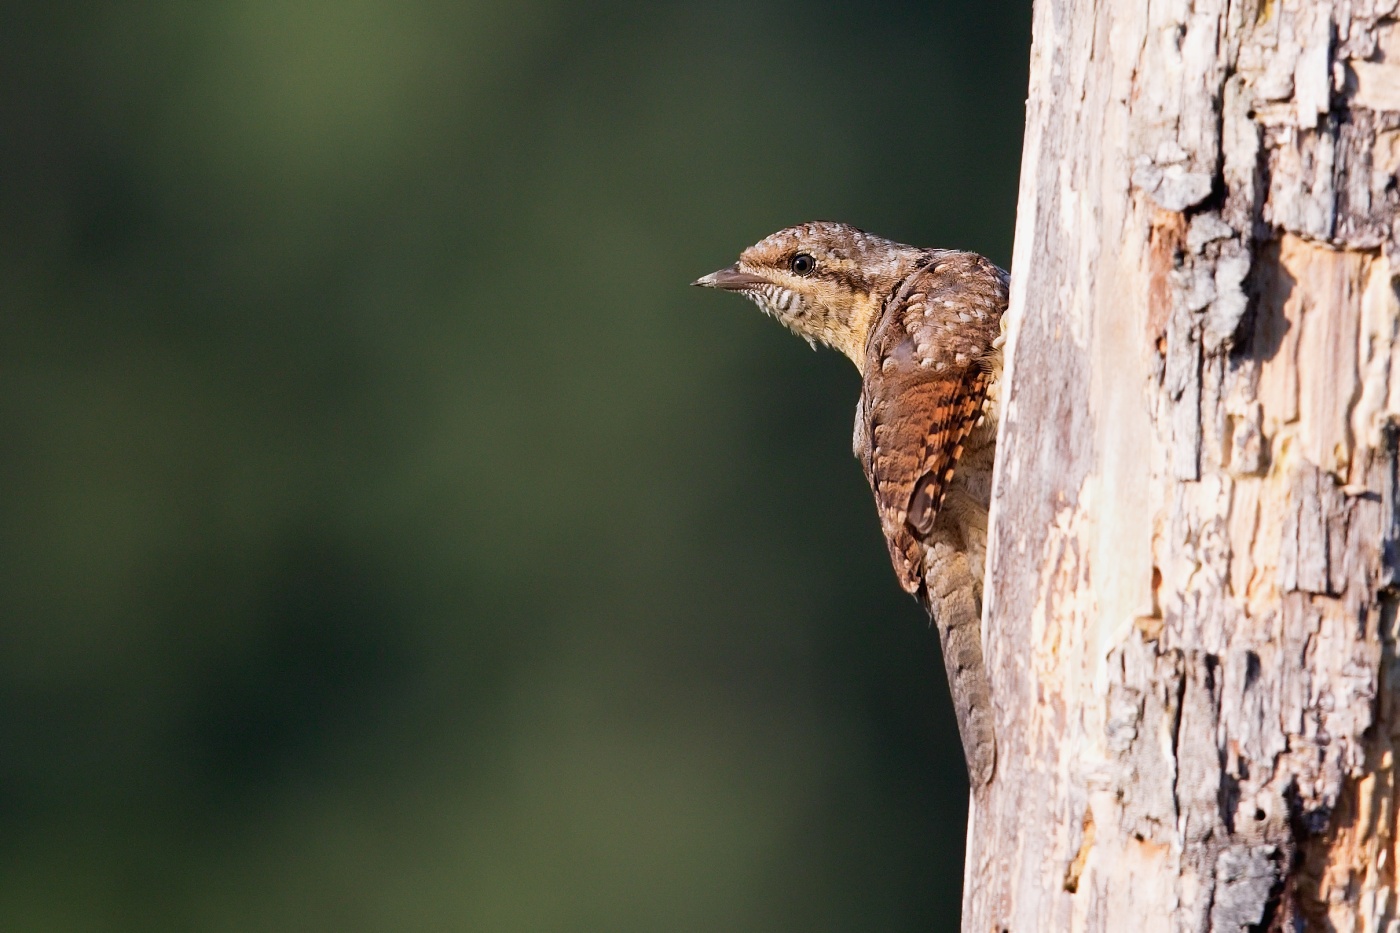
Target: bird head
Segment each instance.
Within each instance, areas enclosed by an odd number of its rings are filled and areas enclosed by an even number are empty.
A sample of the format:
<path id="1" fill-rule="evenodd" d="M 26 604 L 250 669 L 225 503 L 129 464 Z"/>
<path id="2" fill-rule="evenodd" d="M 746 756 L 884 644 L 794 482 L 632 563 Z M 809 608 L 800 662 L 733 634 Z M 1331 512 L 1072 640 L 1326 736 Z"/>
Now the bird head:
<path id="1" fill-rule="evenodd" d="M 737 263 L 695 280 L 694 285 L 738 292 L 812 344 L 818 341 L 841 351 L 863 370 L 866 338 L 882 307 L 899 282 L 938 252 L 916 248 L 878 237 L 843 223 L 813 222 L 780 230 L 743 251 Z"/>

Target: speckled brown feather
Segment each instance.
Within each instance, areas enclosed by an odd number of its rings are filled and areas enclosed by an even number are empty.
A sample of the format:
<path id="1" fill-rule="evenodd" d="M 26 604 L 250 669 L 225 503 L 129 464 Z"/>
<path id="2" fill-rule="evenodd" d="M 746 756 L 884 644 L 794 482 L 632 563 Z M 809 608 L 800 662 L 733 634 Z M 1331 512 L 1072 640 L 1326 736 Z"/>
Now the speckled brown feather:
<path id="1" fill-rule="evenodd" d="M 964 253 L 943 254 L 908 277 L 888 302 L 867 343 L 867 363 L 861 405 L 867 444 L 861 461 L 873 491 L 896 573 L 906 591 L 919 595 L 924 586 L 925 568 L 922 541 L 932 530 L 968 436 L 980 418 L 990 379 L 989 364 L 1006 298 L 1005 274 L 980 256 Z"/>
<path id="2" fill-rule="evenodd" d="M 1007 303 L 1007 276 L 980 255 L 944 252 L 930 258 L 899 285 L 885 304 L 867 339 L 862 392 L 857 414 L 855 447 L 874 494 L 894 569 L 903 588 L 920 599 L 937 628 L 968 770 L 974 788 L 986 787 L 995 770 L 996 748 L 993 706 L 982 653 L 980 621 L 982 542 L 970 540 L 969 518 L 977 514 L 985 522 L 987 502 L 981 490 L 962 503 L 963 513 L 945 518 L 941 512 L 950 489 L 961 484 L 964 501 L 970 488 L 956 472 L 966 444 L 976 438 L 981 472 L 990 469 L 988 449 L 995 439 L 986 429 L 974 436 L 998 365 L 1000 320 Z M 985 475 L 974 486 L 987 490 Z"/>
<path id="3" fill-rule="evenodd" d="M 932 379 L 915 379 L 892 394 L 877 389 L 870 396 L 872 445 L 867 470 L 898 577 L 906 592 L 917 593 L 923 582 L 922 552 L 918 539 L 929 534 L 952 479 L 962 443 L 978 419 L 986 392 L 987 374 L 972 366 L 962 372 Z"/>
<path id="4" fill-rule="evenodd" d="M 995 772 L 996 750 L 993 703 L 981 650 L 980 609 L 996 419 L 978 427 L 983 414 L 995 414 L 994 386 L 1000 370 L 1000 319 L 1007 302 L 1007 275 L 983 257 L 969 253 L 913 247 L 874 236 L 842 223 L 814 222 L 780 230 L 744 251 L 736 264 L 696 280 L 697 285 L 737 291 L 809 341 L 829 344 L 848 356 L 863 373 L 853 445 L 871 486 L 900 585 L 918 598 L 938 630 L 965 757 L 974 788 L 986 787 Z"/>

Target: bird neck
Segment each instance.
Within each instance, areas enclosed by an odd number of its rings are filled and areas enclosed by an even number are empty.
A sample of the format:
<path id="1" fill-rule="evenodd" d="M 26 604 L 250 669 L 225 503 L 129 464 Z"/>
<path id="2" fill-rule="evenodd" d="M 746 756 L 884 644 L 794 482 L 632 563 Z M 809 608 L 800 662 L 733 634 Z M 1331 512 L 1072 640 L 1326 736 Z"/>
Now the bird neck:
<path id="1" fill-rule="evenodd" d="M 902 247 L 889 251 L 881 260 L 867 261 L 865 288 L 852 292 L 842 304 L 836 319 L 839 325 L 833 337 L 825 339 L 827 343 L 843 352 L 856 366 L 864 378 L 866 374 L 867 358 L 866 347 L 872 330 L 878 326 L 887 303 L 911 275 L 947 251 Z"/>
<path id="2" fill-rule="evenodd" d="M 870 332 L 878 317 L 882 302 L 876 295 L 864 292 L 853 295 L 849 305 L 822 337 L 826 343 L 849 358 L 864 377 L 866 364 L 866 345 Z"/>

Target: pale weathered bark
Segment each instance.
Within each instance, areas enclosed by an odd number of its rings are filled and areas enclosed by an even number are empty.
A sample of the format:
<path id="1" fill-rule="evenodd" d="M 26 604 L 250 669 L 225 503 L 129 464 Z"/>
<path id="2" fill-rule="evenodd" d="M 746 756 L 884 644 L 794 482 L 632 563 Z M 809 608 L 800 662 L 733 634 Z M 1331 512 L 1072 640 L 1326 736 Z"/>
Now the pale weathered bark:
<path id="1" fill-rule="evenodd" d="M 965 930 L 1400 930 L 1394 752 L 1400 732 L 1400 665 L 1396 665 L 1397 543 L 1396 417 L 1400 415 L 1397 182 L 1400 159 L 1400 31 L 1395 0 L 1037 0 L 1010 315 L 1008 372 L 992 512 L 983 631 L 996 715 L 998 773 L 972 805 L 963 925 Z"/>

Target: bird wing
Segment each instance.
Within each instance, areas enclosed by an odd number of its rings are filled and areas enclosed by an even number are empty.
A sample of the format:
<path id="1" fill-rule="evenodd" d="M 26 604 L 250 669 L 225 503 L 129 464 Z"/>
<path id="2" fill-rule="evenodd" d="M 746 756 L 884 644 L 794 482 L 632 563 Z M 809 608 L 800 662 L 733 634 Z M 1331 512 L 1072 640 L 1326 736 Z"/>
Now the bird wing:
<path id="1" fill-rule="evenodd" d="M 862 462 L 873 491 L 896 573 L 906 592 L 917 593 L 924 585 L 924 540 L 932 530 L 966 440 L 981 416 L 991 377 L 989 364 L 1006 299 L 1005 273 L 975 254 L 943 255 L 909 277 L 888 303 L 867 345 L 867 365 L 860 406 L 865 439 Z"/>
<path id="2" fill-rule="evenodd" d="M 867 477 L 872 487 L 895 570 L 905 591 L 916 593 L 923 584 L 923 554 L 920 539 L 930 534 L 962 451 L 962 443 L 979 419 L 988 381 L 986 372 L 973 371 L 946 378 L 921 380 L 903 387 L 897 397 L 884 402 L 874 400 L 865 406 L 871 417 L 869 425 L 870 451 L 866 464 Z"/>

